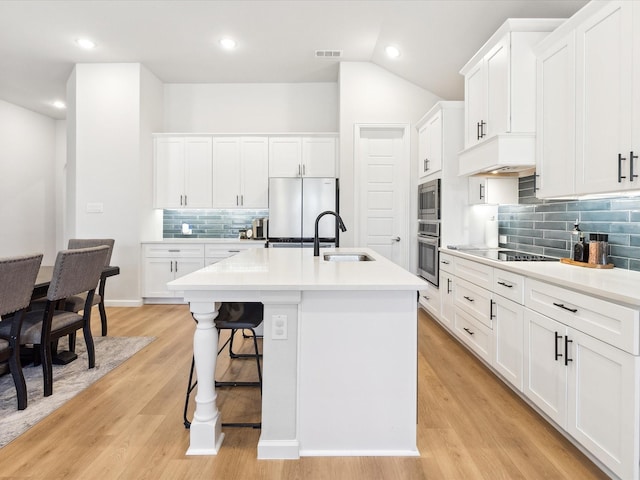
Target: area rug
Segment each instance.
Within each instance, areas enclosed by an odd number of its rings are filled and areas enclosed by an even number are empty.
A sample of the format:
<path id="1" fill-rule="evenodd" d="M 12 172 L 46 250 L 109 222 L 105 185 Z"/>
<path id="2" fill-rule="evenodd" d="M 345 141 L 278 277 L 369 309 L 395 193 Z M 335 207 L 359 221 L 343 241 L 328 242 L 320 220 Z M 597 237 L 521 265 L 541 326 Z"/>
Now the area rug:
<path id="1" fill-rule="evenodd" d="M 0 448 L 1 448 L 51 413 L 70 399 L 125 361 L 153 341 L 155 337 L 95 337 L 96 365 L 94 369 L 89 370 L 85 344 L 81 334 L 77 338 L 76 351 L 78 358 L 66 365 L 53 365 L 53 396 L 43 397 L 42 366 L 28 366 L 23 368 L 27 385 L 28 397 L 28 407 L 22 411 L 17 411 L 17 400 L 12 376 L 7 374 L 0 377 Z M 65 349 L 65 340 L 61 340 L 59 350 Z"/>

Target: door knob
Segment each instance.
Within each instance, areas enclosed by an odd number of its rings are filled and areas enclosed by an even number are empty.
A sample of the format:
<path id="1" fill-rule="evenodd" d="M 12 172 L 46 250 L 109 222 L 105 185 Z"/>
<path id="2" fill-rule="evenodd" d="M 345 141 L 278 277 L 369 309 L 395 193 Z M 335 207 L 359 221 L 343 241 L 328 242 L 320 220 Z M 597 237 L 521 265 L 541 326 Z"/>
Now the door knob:
<path id="1" fill-rule="evenodd" d="M 400 242 L 401 238 L 398 236 L 394 237 L 391 239 L 396 242 Z"/>

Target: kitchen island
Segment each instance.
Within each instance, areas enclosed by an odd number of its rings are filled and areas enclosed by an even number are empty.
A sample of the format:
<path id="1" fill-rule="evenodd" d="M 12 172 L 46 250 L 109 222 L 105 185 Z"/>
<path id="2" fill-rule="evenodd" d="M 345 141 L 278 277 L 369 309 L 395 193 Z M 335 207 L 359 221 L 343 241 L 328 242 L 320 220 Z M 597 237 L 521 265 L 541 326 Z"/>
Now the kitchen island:
<path id="1" fill-rule="evenodd" d="M 191 425 L 189 455 L 215 455 L 221 446 L 223 439 L 214 383 L 218 335 L 213 323 L 217 313 L 216 302 L 260 301 L 264 304 L 262 427 L 257 456 L 266 459 L 289 459 L 304 456 L 418 456 L 416 444 L 417 358 L 417 291 L 425 287 L 425 282 L 370 249 L 341 248 L 321 251 L 319 257 L 314 257 L 312 249 L 252 249 L 168 283 L 170 289 L 181 291 L 198 323 L 194 336 L 194 353 L 199 380 L 194 417 Z M 370 261 L 329 261 L 323 256 L 330 252 L 366 254 Z"/>

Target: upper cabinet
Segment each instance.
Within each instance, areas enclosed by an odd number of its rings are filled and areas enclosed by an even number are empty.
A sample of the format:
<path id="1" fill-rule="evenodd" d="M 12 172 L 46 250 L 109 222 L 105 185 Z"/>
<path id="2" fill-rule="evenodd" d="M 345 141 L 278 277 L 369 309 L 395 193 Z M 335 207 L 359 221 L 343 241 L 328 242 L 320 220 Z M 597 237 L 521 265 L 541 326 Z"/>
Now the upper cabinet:
<path id="1" fill-rule="evenodd" d="M 212 142 L 211 137 L 200 136 L 188 137 L 170 137 L 155 137 L 155 159 L 154 208 L 212 208 L 212 186 L 211 182 L 212 170 Z"/>
<path id="2" fill-rule="evenodd" d="M 636 52 L 640 51 L 640 5 L 635 2 L 621 1 L 591 2 L 537 47 L 537 79 L 539 92 L 537 125 L 541 134 L 537 140 L 538 197 L 543 198 L 617 192 L 640 189 L 638 154 L 640 146 L 640 56 Z"/>
<path id="3" fill-rule="evenodd" d="M 475 176 L 468 177 L 469 187 L 469 204 L 474 205 L 485 204 L 489 205 L 510 204 L 518 204 L 518 177 L 497 177 Z"/>
<path id="4" fill-rule="evenodd" d="M 269 177 L 336 177 L 337 144 L 335 136 L 314 136 L 310 137 L 287 136 L 283 137 L 269 137 Z"/>
<path id="5" fill-rule="evenodd" d="M 214 162 L 213 179 L 213 208 L 253 208 L 257 209 L 268 208 L 268 137 L 213 137 L 213 158 Z"/>
<path id="6" fill-rule="evenodd" d="M 426 116 L 417 124 L 418 132 L 418 177 L 422 178 L 428 175 L 441 171 L 443 162 L 443 140 L 442 111 L 438 109 Z"/>
<path id="7" fill-rule="evenodd" d="M 508 19 L 463 68 L 460 73 L 465 76 L 465 148 L 460 155 L 460 175 L 496 170 L 515 171 L 533 167 L 535 163 L 535 114 L 536 60 L 531 48 L 563 22 L 558 19 Z"/>

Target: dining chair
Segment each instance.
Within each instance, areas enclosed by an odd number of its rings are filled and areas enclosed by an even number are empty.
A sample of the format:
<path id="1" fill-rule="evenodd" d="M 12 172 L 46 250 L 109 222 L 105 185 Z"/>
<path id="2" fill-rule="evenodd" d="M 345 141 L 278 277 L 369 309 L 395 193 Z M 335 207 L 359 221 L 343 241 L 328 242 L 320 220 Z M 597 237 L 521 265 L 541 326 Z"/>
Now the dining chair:
<path id="1" fill-rule="evenodd" d="M 95 366 L 95 353 L 90 324 L 91 309 L 94 293 L 104 267 L 109 248 L 105 246 L 66 250 L 58 252 L 46 298 L 44 310 L 33 310 L 25 313 L 20 334 L 21 345 L 32 344 L 37 347 L 43 371 L 44 397 L 52 395 L 53 378 L 52 373 L 52 351 L 59 338 L 73 334 L 82 328 L 86 345 L 89 370 Z M 87 292 L 82 315 L 57 308 L 64 299 Z"/>
<path id="2" fill-rule="evenodd" d="M 259 302 L 222 302 L 219 307 L 217 316 L 214 321 L 218 333 L 223 330 L 230 330 L 230 336 L 218 350 L 217 356 L 228 346 L 230 358 L 245 358 L 256 359 L 258 381 L 218 381 L 214 379 L 216 388 L 225 387 L 250 386 L 259 387 L 262 393 L 262 372 L 260 359 L 262 355 L 259 351 L 255 329 L 263 322 L 264 306 Z M 254 353 L 244 354 L 237 353 L 232 351 L 233 339 L 236 333 L 245 330 L 250 331 L 254 349 Z M 189 428 L 191 424 L 187 417 L 190 395 L 197 385 L 197 380 L 194 381 L 195 361 L 192 357 L 191 366 L 184 408 L 183 417 L 185 428 Z M 223 422 L 222 427 L 245 427 L 260 428 L 262 423 Z"/>
<path id="3" fill-rule="evenodd" d="M 15 386 L 17 395 L 18 410 L 24 410 L 27 406 L 27 391 L 20 358 L 20 332 L 24 315 L 29 304 L 43 255 L 35 254 L 0 259 L 0 362 L 8 362 Z"/>
<path id="4" fill-rule="evenodd" d="M 68 249 L 73 249 L 93 247 L 104 245 L 109 247 L 108 253 L 104 266 L 106 267 L 110 265 L 111 258 L 115 241 L 114 239 L 70 239 L 68 242 Z M 101 278 L 97 291 L 93 296 L 92 306 L 98 305 L 101 321 L 101 332 L 102 336 L 106 336 L 108 327 L 107 322 L 107 317 L 104 303 L 106 282 L 106 278 Z M 85 293 L 67 298 L 65 304 L 65 309 L 77 313 L 84 308 L 86 299 L 86 291 Z"/>

